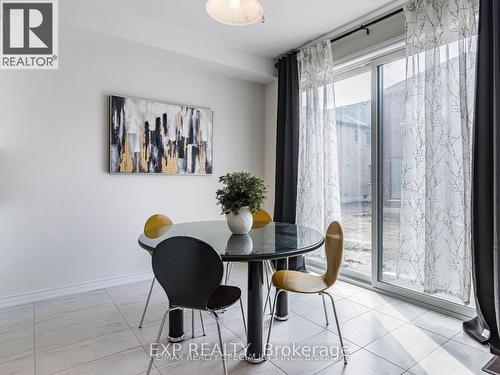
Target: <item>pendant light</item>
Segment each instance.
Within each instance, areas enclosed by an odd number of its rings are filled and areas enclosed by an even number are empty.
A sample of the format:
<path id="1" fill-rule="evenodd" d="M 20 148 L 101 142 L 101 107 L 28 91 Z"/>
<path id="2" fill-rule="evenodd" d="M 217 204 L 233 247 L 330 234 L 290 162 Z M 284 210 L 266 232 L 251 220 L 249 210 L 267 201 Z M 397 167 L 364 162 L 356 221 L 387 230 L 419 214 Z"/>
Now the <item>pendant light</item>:
<path id="1" fill-rule="evenodd" d="M 264 21 L 263 15 L 264 15 L 263 7 L 258 0 L 208 0 L 206 4 L 206 10 L 209 15 L 216 20 L 224 24 L 236 26 L 243 26 L 255 23 L 261 20 Z"/>

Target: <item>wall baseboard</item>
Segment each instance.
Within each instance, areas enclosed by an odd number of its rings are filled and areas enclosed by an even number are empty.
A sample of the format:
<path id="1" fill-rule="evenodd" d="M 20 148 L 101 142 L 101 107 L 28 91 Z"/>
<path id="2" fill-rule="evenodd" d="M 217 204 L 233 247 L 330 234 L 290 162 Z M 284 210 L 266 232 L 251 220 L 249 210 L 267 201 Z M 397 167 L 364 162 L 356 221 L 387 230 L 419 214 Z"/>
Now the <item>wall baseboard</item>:
<path id="1" fill-rule="evenodd" d="M 26 304 L 53 298 L 60 297 L 100 289 L 147 280 L 152 280 L 153 276 L 152 271 L 140 272 L 142 273 L 131 274 L 110 278 L 73 284 L 65 286 L 40 290 L 22 294 L 0 298 L 0 308 Z"/>

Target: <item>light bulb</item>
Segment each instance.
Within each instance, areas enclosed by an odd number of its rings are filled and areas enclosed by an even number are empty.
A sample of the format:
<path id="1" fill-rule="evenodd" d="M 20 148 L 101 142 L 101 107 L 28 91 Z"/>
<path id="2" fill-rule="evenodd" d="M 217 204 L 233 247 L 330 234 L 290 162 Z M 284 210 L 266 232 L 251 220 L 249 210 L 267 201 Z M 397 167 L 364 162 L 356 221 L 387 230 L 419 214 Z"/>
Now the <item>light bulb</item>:
<path id="1" fill-rule="evenodd" d="M 234 9 L 238 9 L 240 6 L 240 0 L 230 0 L 230 6 Z"/>

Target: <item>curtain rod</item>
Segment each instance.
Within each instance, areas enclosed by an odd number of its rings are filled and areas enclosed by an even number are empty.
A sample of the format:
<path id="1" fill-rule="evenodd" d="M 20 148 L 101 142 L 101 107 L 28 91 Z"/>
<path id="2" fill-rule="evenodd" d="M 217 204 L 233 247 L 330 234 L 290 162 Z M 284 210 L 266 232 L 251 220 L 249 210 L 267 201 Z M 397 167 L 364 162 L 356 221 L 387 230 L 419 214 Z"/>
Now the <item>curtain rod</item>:
<path id="1" fill-rule="evenodd" d="M 402 8 L 399 9 L 394 11 L 378 18 L 369 22 L 365 24 L 360 25 L 359 27 L 334 38 L 330 40 L 332 43 L 347 37 L 359 31 L 366 31 L 366 34 L 369 35 L 370 30 L 367 28 L 373 25 L 389 18 L 393 16 L 403 12 Z"/>
<path id="2" fill-rule="evenodd" d="M 370 32 L 369 27 L 374 25 L 375 24 L 385 20 L 398 14 L 403 12 L 403 7 L 392 12 L 380 17 L 373 20 L 365 24 L 362 24 L 358 27 L 338 36 L 331 39 L 330 40 L 331 43 L 333 43 L 340 40 L 345 38 L 357 32 L 361 31 L 365 31 L 368 36 Z M 278 62 L 276 62 L 275 66 L 277 69 L 278 65 Z M 297 52 L 295 51 L 289 51 L 292 52 Z"/>

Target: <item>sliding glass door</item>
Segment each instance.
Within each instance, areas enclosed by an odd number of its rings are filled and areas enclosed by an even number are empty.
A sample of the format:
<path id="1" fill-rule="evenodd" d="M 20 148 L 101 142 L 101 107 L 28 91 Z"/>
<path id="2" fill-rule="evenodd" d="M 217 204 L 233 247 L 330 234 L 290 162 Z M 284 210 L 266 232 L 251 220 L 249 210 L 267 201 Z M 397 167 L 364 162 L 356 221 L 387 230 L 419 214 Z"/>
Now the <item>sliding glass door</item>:
<path id="1" fill-rule="evenodd" d="M 335 112 L 337 140 L 336 155 L 338 162 L 340 205 L 340 215 L 337 219 L 342 223 L 344 230 L 344 247 L 343 274 L 348 276 L 367 281 L 371 279 L 372 242 L 371 201 L 372 197 L 371 193 L 372 187 L 371 178 L 372 132 L 371 71 L 369 67 L 359 69 L 349 70 L 344 74 L 337 74 L 334 86 L 334 106 L 330 109 Z M 308 263 L 319 268 L 324 268 L 326 261 L 323 250 L 318 250 L 308 255 Z"/>
<path id="2" fill-rule="evenodd" d="M 405 59 L 402 58 L 379 65 L 376 70 L 377 77 L 379 140 L 379 188 L 380 204 L 378 208 L 381 212 L 379 225 L 381 226 L 379 247 L 381 252 L 379 258 L 381 262 L 381 273 L 379 277 L 384 281 L 402 286 L 411 286 L 411 282 L 405 283 L 398 278 L 398 251 L 400 232 L 401 190 L 403 146 L 403 130 L 405 102 Z"/>
<path id="3" fill-rule="evenodd" d="M 463 264 L 468 260 L 459 259 L 461 244 L 468 232 L 453 215 L 460 211 L 460 202 L 454 201 L 450 195 L 442 196 L 444 191 L 454 191 L 453 182 L 449 175 L 453 169 L 451 162 L 442 162 L 442 156 L 436 163 L 432 160 L 440 145 L 444 143 L 449 151 L 451 142 L 460 141 L 460 132 L 454 134 L 449 126 L 439 139 L 439 145 L 428 134 L 443 125 L 421 127 L 405 123 L 407 107 L 405 87 L 412 74 L 424 74 L 422 69 L 413 73 L 407 71 L 406 58 L 399 52 L 372 62 L 373 84 L 372 88 L 375 98 L 373 108 L 375 146 L 373 152 L 376 167 L 373 176 L 375 197 L 373 208 L 377 218 L 374 222 L 374 259 L 372 283 L 375 287 L 448 310 L 466 315 L 470 313 L 468 291 L 464 291 L 462 285 L 470 285 L 465 273 L 469 267 Z M 445 236 L 452 232 L 448 246 L 438 246 L 439 236 Z M 442 183 L 447 187 L 437 194 L 436 184 Z M 444 199 L 444 206 L 437 216 L 434 212 Z M 444 166 L 443 172 L 436 173 L 431 169 Z M 454 234 L 463 231 L 463 237 Z M 452 243 L 451 239 L 459 239 Z"/>
<path id="4" fill-rule="evenodd" d="M 370 280 L 372 251 L 371 236 L 371 168 L 372 164 L 371 157 L 371 71 L 366 69 L 352 71 L 335 83 L 335 111 L 338 141 L 338 154 L 340 182 L 341 221 L 344 228 L 345 237 L 344 244 L 344 273 L 361 279 Z"/>
<path id="5" fill-rule="evenodd" d="M 347 63 L 337 72 L 334 87 L 341 211 L 340 221 L 344 229 L 345 243 L 342 275 L 371 283 L 375 287 L 401 296 L 462 314 L 470 314 L 466 293 L 454 298 L 448 290 L 444 294 L 431 288 L 434 281 L 443 279 L 438 270 L 452 269 L 453 265 L 441 264 L 441 268 L 432 269 L 440 262 L 432 251 L 432 243 L 422 246 L 428 231 L 416 220 L 408 220 L 412 214 L 402 203 L 412 199 L 419 206 L 418 196 L 412 193 L 413 188 L 407 183 L 409 150 L 415 148 L 415 137 L 409 142 L 405 135 L 407 67 L 404 51 L 400 49 L 380 57 L 368 58 L 362 62 L 356 61 L 351 66 Z M 319 268 L 325 265 L 324 251 L 318 251 L 308 257 L 308 263 Z M 415 225 L 423 228 L 424 237 L 415 236 Z M 451 283 L 467 276 L 458 273 L 450 279 Z M 423 169 L 422 176 L 417 176 L 425 184 L 429 182 Z M 421 144 L 424 151 L 428 145 L 423 138 Z M 451 229 L 466 231 L 463 227 L 456 226 Z M 451 210 L 458 203 L 450 200 Z M 426 200 L 422 204 L 432 205 L 432 201 Z M 413 236 L 409 244 L 409 231 Z M 441 140 L 448 143 L 444 135 Z"/>

